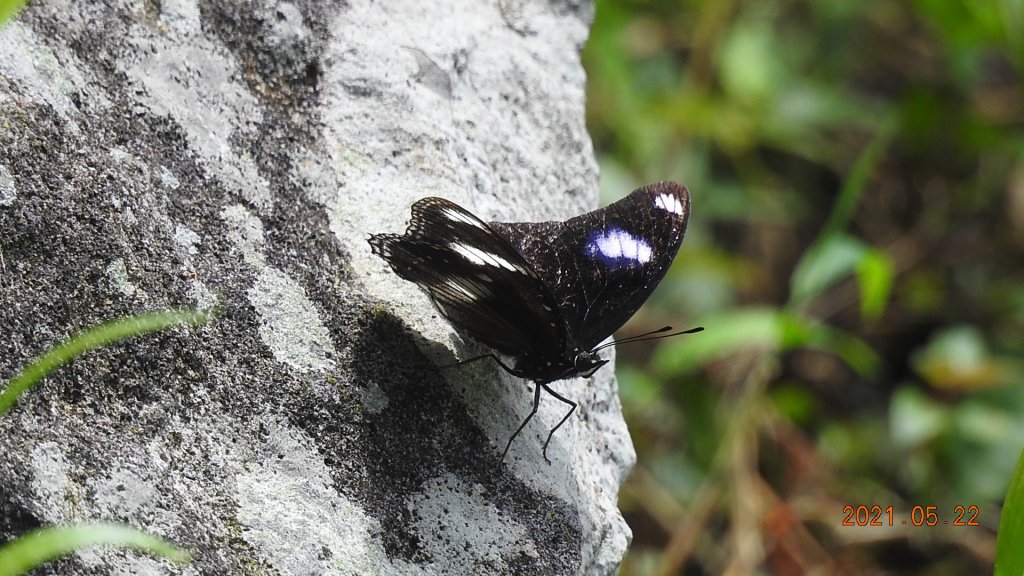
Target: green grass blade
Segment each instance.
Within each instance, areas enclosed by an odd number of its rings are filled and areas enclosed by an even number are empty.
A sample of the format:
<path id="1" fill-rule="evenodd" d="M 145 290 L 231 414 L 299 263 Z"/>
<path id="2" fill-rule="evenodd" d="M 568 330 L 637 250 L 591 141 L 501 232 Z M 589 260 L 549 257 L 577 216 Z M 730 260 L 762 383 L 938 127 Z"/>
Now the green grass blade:
<path id="1" fill-rule="evenodd" d="M 21 9 L 26 2 L 23 0 L 0 0 L 0 28 Z"/>
<path id="2" fill-rule="evenodd" d="M 851 218 L 855 209 L 870 178 L 900 126 L 900 116 L 896 113 L 891 113 L 882 123 L 877 133 L 855 162 L 841 189 L 838 199 L 818 239 L 825 239 L 843 230 Z"/>
<path id="3" fill-rule="evenodd" d="M 179 563 L 190 561 L 190 555 L 185 551 L 175 547 L 163 540 L 131 527 L 117 524 L 98 523 L 77 526 L 44 528 L 31 532 L 0 547 L 0 576 L 15 576 L 23 574 L 44 563 L 83 548 L 99 545 L 109 545 L 146 551 Z"/>
<path id="4" fill-rule="evenodd" d="M 55 346 L 12 378 L 5 389 L 0 394 L 0 415 L 12 407 L 23 392 L 31 387 L 48 374 L 85 352 L 130 337 L 157 331 L 180 324 L 201 325 L 212 319 L 215 315 L 214 311 L 172 310 L 149 313 L 110 321 L 79 334 Z"/>
<path id="5" fill-rule="evenodd" d="M 1024 576 L 1024 453 L 1022 453 L 1013 476 L 1005 499 L 997 535 L 995 565 L 994 576 Z"/>

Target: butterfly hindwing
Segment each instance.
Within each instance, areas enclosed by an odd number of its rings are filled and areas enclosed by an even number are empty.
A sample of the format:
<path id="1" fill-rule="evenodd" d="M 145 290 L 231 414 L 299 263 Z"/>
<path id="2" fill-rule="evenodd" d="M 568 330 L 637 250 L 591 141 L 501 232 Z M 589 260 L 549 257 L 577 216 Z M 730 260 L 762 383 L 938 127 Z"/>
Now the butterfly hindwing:
<path id="1" fill-rule="evenodd" d="M 690 210 L 689 193 L 684 186 L 669 181 L 643 187 L 607 207 L 560 222 L 524 223 L 490 223 L 491 227 L 511 243 L 531 268 L 546 284 L 560 310 L 571 345 L 583 350 L 590 350 L 624 324 L 647 299 L 664 276 L 682 242 Z"/>
<path id="2" fill-rule="evenodd" d="M 373 235 L 370 240 L 374 252 L 384 258 L 398 275 L 417 284 L 431 296 L 440 312 L 454 324 L 478 340 L 501 352 L 516 356 L 531 355 L 535 350 L 562 349 L 564 329 L 548 290 L 520 254 L 488 225 L 466 210 L 448 200 L 432 197 L 417 201 L 412 208 L 412 218 L 404 235 L 387 234 Z"/>

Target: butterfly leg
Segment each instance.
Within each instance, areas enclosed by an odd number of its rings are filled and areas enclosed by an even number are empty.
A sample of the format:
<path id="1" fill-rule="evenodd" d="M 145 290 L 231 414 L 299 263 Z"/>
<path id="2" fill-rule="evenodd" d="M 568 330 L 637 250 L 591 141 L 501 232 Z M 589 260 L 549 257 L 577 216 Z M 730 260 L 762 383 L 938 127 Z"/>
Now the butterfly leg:
<path id="1" fill-rule="evenodd" d="M 549 464 L 551 463 L 546 454 L 546 450 L 554 434 L 567 420 L 573 413 L 577 407 L 577 403 L 566 398 L 555 392 L 545 384 L 537 384 L 538 392 L 542 388 L 549 394 L 553 396 L 560 401 L 570 406 L 569 410 L 558 423 L 555 427 L 551 429 L 542 449 L 542 454 L 546 462 Z M 536 402 L 535 404 L 535 412 L 536 410 Z"/>
<path id="2" fill-rule="evenodd" d="M 440 367 L 443 368 L 451 368 L 471 363 L 490 358 L 494 360 L 502 369 L 513 376 L 522 377 L 522 372 L 509 367 L 500 360 L 495 354 L 490 353 L 458 361 L 453 364 Z"/>
<path id="3" fill-rule="evenodd" d="M 532 410 L 525 419 L 510 437 L 506 446 L 502 454 L 501 460 L 504 460 L 505 457 L 510 448 L 513 441 L 535 415 L 537 413 L 539 405 L 541 385 L 536 385 Z"/>

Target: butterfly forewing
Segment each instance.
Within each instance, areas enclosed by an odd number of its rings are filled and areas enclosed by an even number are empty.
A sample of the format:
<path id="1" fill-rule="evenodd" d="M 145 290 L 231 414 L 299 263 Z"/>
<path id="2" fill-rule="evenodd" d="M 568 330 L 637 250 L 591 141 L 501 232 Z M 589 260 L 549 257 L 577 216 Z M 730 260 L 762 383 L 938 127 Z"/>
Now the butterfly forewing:
<path id="1" fill-rule="evenodd" d="M 417 284 L 428 292 L 443 315 L 474 338 L 502 352 L 515 356 L 536 355 L 538 350 L 562 350 L 565 330 L 548 290 L 520 254 L 488 225 L 461 207 L 447 200 L 430 197 L 416 202 L 412 208 L 412 219 L 404 235 L 384 234 L 372 236 L 370 242 L 374 252 L 384 258 L 398 275 Z"/>
<path id="2" fill-rule="evenodd" d="M 540 278 L 549 279 L 548 286 L 566 325 L 570 347 L 590 350 L 624 324 L 648 298 L 665 274 L 682 242 L 690 210 L 689 194 L 685 187 L 675 183 L 667 182 L 645 186 L 609 206 L 562 222 L 524 223 L 490 223 L 491 227 L 510 242 Z"/>

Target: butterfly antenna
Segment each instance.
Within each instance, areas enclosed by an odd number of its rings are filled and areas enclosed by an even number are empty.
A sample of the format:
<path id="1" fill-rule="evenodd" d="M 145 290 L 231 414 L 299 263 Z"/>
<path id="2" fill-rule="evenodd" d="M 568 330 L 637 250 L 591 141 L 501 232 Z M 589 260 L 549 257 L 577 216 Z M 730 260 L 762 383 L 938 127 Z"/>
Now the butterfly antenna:
<path id="1" fill-rule="evenodd" d="M 698 327 L 669 334 L 663 334 L 672 330 L 672 326 L 666 326 L 656 330 L 642 334 L 628 337 L 610 342 L 596 348 L 591 352 L 596 352 L 601 350 L 618 344 L 633 343 L 643 341 L 653 340 L 672 337 L 685 334 L 690 334 L 703 331 L 704 327 Z"/>

